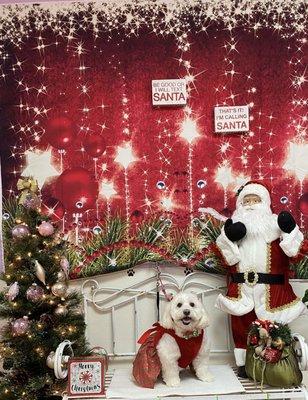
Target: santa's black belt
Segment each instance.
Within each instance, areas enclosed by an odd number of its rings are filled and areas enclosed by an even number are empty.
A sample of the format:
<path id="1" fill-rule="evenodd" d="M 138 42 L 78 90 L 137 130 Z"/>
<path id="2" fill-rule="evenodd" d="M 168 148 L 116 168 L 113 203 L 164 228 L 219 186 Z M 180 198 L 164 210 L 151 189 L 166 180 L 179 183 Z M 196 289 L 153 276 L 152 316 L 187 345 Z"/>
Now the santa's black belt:
<path id="1" fill-rule="evenodd" d="M 245 283 L 251 286 L 253 286 L 256 284 L 281 284 L 281 285 L 285 283 L 285 276 L 282 274 L 276 274 L 260 273 L 253 271 L 248 271 L 244 273 L 232 273 L 230 274 L 231 280 L 233 283 Z"/>

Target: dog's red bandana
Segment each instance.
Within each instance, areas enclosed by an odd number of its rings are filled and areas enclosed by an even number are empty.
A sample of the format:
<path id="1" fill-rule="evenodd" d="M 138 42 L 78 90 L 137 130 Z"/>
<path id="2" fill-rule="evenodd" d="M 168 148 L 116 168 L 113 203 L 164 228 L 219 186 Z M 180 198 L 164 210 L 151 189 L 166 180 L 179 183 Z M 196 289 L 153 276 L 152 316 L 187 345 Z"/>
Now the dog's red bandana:
<path id="1" fill-rule="evenodd" d="M 133 374 L 138 384 L 144 387 L 153 388 L 156 380 L 161 370 L 161 366 L 159 358 L 157 354 L 156 347 L 158 343 L 164 334 L 168 334 L 174 338 L 178 344 L 181 356 L 178 361 L 178 367 L 185 368 L 191 364 L 196 357 L 200 350 L 204 333 L 203 329 L 198 336 L 193 336 L 187 339 L 177 336 L 174 330 L 166 329 L 157 323 L 153 325 L 154 326 L 143 334 L 138 341 L 141 345 L 133 365 Z"/>

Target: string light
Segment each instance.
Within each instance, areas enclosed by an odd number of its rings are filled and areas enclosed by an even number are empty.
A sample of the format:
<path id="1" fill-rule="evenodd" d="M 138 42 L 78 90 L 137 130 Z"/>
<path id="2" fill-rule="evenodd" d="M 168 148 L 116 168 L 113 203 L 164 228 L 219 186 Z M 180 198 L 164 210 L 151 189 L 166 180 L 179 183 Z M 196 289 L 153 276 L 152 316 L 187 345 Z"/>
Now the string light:
<path id="1" fill-rule="evenodd" d="M 227 189 L 228 187 L 234 180 L 231 167 L 230 167 L 229 163 L 225 162 L 222 165 L 218 166 L 215 176 L 215 182 L 219 184 L 223 187 L 224 193 L 224 207 L 227 207 Z"/>

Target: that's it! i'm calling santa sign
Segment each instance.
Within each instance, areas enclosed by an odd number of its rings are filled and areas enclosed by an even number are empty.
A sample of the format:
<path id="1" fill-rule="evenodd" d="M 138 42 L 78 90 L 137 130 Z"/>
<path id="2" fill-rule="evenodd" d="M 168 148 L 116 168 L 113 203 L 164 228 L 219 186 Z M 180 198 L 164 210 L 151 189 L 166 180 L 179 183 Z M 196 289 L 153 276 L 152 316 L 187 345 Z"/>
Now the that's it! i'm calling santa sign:
<path id="1" fill-rule="evenodd" d="M 215 132 L 218 133 L 245 132 L 249 131 L 249 108 L 247 104 L 243 106 L 235 106 L 219 107 L 215 107 L 214 111 L 215 127 Z"/>
<path id="2" fill-rule="evenodd" d="M 165 79 L 163 80 L 152 80 L 152 102 L 153 106 L 172 106 L 172 105 L 176 106 L 186 105 L 187 100 L 186 83 L 186 79 Z"/>

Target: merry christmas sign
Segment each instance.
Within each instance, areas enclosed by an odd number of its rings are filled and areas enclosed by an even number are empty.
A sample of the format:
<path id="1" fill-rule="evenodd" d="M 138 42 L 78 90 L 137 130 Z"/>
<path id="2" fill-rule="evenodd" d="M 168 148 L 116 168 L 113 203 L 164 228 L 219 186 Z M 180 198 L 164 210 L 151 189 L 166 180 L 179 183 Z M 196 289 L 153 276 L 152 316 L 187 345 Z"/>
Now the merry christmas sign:
<path id="1" fill-rule="evenodd" d="M 89 395 L 95 396 L 96 395 L 102 395 L 105 393 L 104 384 L 104 380 L 106 365 L 104 358 L 93 357 L 91 358 L 82 358 L 78 359 L 74 358 L 69 360 L 69 370 L 68 394 L 71 396 L 76 396 L 77 398 L 84 397 L 89 397 Z"/>

